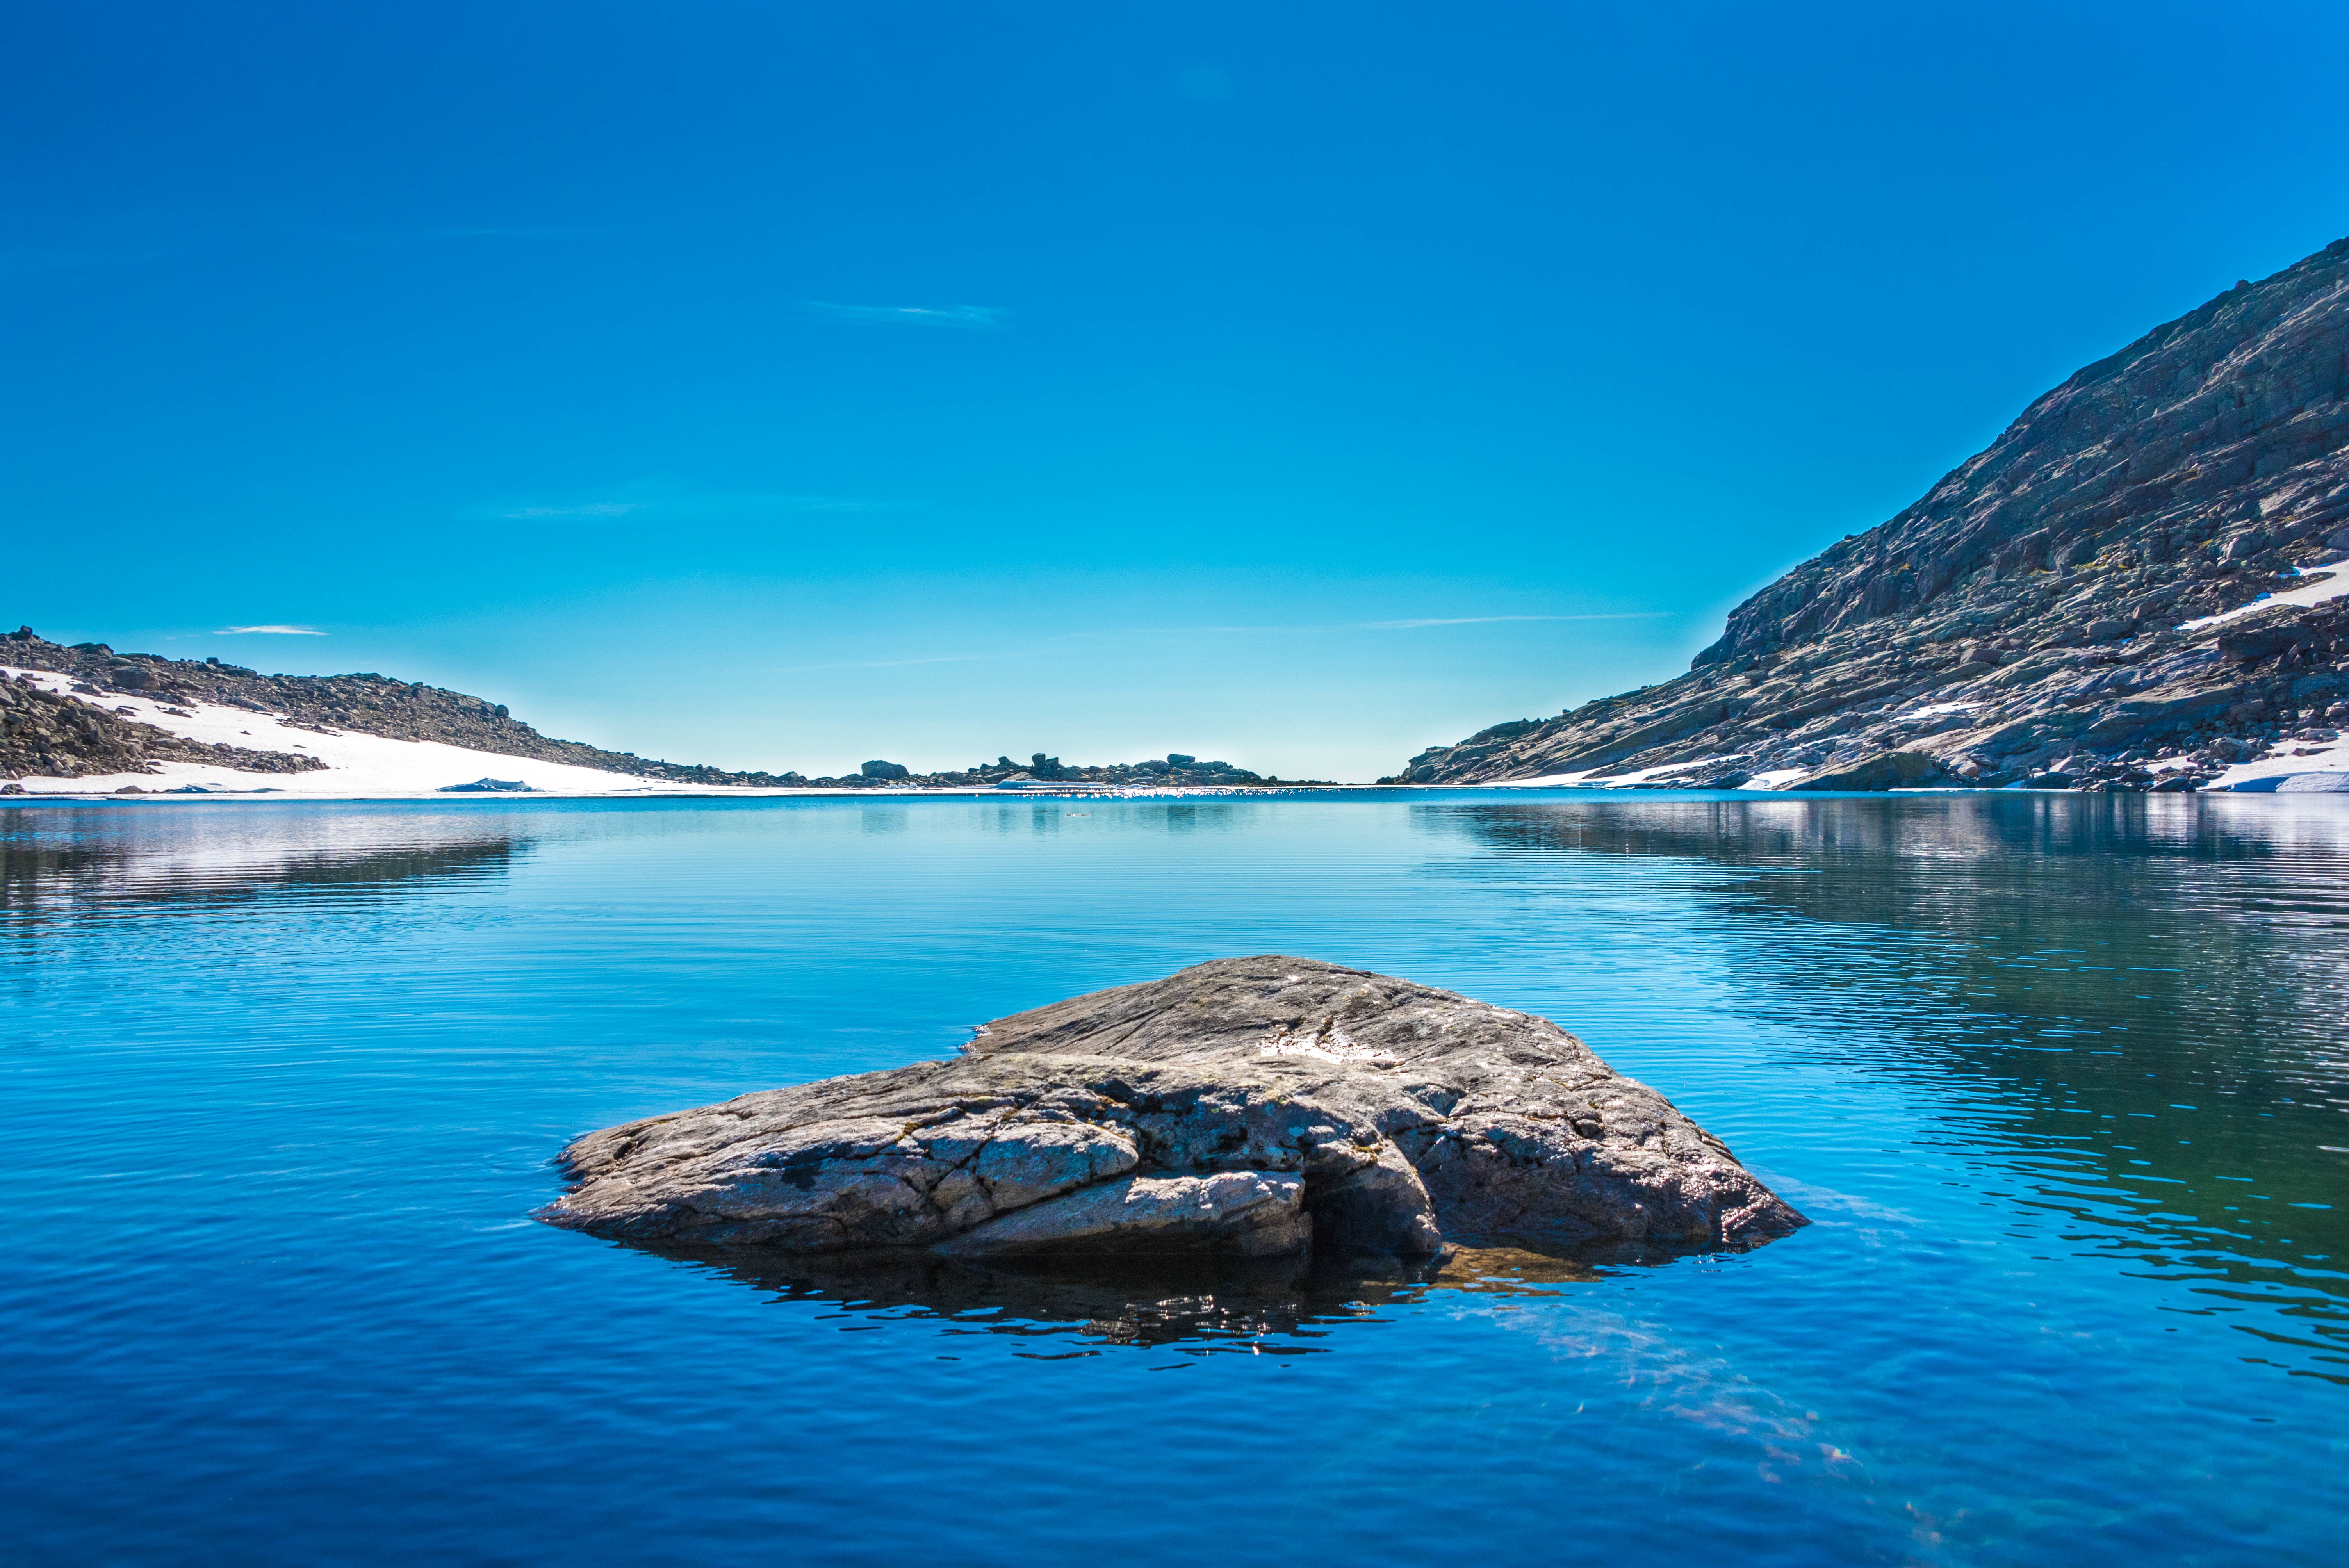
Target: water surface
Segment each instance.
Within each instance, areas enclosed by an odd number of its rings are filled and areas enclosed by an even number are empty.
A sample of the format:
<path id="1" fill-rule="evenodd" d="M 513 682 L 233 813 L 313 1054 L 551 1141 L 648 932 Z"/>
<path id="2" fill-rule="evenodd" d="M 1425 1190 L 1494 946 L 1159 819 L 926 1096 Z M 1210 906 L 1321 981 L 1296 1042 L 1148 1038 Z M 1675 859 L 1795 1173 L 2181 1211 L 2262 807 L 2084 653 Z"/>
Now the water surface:
<path id="1" fill-rule="evenodd" d="M 30 1562 L 1254 1563 L 1474 1552 L 1483 1561 L 2014 1563 L 2335 1562 L 2349 1389 L 2349 803 L 2323 798 L 1966 796 L 1816 799 L 1461 793 L 1395 799 L 60 804 L 0 811 L 0 1175 L 11 1226 L 0 1288 L 8 1428 L 0 1534 Z M 988 1281 L 909 1265 L 845 1272 L 773 1259 L 662 1256 L 536 1225 L 556 1147 L 580 1130 L 778 1084 L 945 1055 L 984 1018 L 1216 956 L 1268 950 L 1381 969 L 1554 1017 L 1690 1111 L 1817 1222 L 1758 1252 L 1589 1270 L 1501 1258 L 1420 1284 L 1286 1276 Z"/>

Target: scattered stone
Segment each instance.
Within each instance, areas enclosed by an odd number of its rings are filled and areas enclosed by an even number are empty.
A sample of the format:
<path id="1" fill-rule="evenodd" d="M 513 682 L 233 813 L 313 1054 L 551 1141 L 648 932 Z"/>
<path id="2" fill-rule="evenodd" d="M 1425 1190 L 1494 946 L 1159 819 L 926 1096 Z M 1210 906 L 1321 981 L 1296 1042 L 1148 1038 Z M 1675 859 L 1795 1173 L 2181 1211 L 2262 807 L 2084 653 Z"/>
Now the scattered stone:
<path id="1" fill-rule="evenodd" d="M 1942 758 L 1920 750 L 1881 753 L 1850 768 L 1823 772 L 1787 786 L 1790 789 L 1803 791 L 1824 790 L 1878 791 L 1899 787 L 1917 787 L 1950 777 Z"/>

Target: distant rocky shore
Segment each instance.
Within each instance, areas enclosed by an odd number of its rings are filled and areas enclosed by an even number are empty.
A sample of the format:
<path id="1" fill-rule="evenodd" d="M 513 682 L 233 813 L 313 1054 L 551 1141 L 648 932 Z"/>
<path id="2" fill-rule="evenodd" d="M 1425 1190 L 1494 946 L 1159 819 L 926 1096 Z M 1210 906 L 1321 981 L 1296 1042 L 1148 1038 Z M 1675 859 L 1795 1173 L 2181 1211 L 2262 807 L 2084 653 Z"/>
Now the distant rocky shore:
<path id="1" fill-rule="evenodd" d="M 2332 747 L 2349 725 L 2349 600 L 2311 570 L 2349 559 L 2349 239 L 2260 283 L 2245 283 L 2078 374 L 2032 405 L 1992 445 L 1893 520 L 1836 545 L 1744 602 L 1685 676 L 1540 719 L 1517 719 L 1419 753 L 1386 783 L 1470 783 L 1572 774 L 1655 788 L 1736 787 L 1765 774 L 1784 788 L 1875 789 L 1904 785 L 2035 786 L 2126 790 L 2199 789 L 2233 764 Z M 2281 603 L 2207 623 L 2274 595 Z"/>
<path id="2" fill-rule="evenodd" d="M 174 703 L 212 703 L 269 714 L 298 727 L 445 744 L 481 752 L 577 766 L 677 784 L 761 788 L 879 789 L 1041 783 L 1228 787 L 1280 782 L 1231 764 L 1178 753 L 1130 764 L 1071 765 L 1040 752 L 1019 763 L 1006 756 L 960 770 L 916 773 L 904 764 L 874 759 L 851 775 L 814 777 L 679 764 L 545 737 L 486 698 L 369 673 L 327 676 L 268 675 L 215 659 L 185 660 L 117 652 L 104 643 L 53 644 L 24 626 L 0 637 L 0 665 L 69 676 L 86 703 L 11 684 L 0 696 L 0 779 L 149 771 L 155 761 L 195 761 L 250 772 L 298 772 L 326 766 L 315 758 L 193 742 L 104 707 L 109 693 Z"/>
<path id="3" fill-rule="evenodd" d="M 1221 760 L 1202 760 L 1189 754 L 1174 753 L 1133 763 L 1094 765 L 1062 764 L 1059 758 L 1037 752 L 1024 764 L 1001 755 L 996 762 L 978 764 L 968 769 L 915 774 L 902 765 L 880 760 L 864 763 L 863 779 L 812 781 L 819 784 L 900 783 L 913 786 L 947 788 L 1033 783 L 1057 783 L 1152 787 L 1222 787 L 1283 784 L 1278 777 L 1262 775 Z M 1288 780 L 1293 784 L 1321 780 Z"/>

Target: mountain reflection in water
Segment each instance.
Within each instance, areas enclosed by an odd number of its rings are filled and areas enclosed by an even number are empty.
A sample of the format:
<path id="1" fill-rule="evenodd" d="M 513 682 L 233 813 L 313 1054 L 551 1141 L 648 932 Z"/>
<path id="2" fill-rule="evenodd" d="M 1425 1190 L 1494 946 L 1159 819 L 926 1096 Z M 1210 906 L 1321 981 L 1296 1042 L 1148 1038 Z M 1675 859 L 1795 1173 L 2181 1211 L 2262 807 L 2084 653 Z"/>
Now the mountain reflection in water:
<path id="1" fill-rule="evenodd" d="M 2202 1313 L 2231 1316 L 2289 1370 L 2349 1383 L 2349 814 L 2335 804 L 2189 797 L 2027 794 L 1803 801 L 1660 799 L 1592 809 L 1583 802 L 1423 809 L 1485 844 L 1537 860 L 1593 855 L 1689 861 L 1719 872 L 1701 882 L 1734 1006 L 1760 1028 L 1799 1017 L 1806 1048 L 1864 1072 L 1919 1079 L 1945 1095 L 1944 1146 L 2010 1167 L 2015 1201 L 2060 1221 L 2064 1243 L 2117 1255 L 2128 1268 L 2195 1282 Z"/>
<path id="2" fill-rule="evenodd" d="M 191 805 L 84 809 L 61 824 L 58 810 L 0 809 L 0 915 L 21 919 L 112 913 L 151 914 L 169 905 L 213 905 L 278 894 L 325 896 L 413 892 L 438 882 L 460 889 L 474 879 L 502 876 L 529 842 L 508 822 L 453 816 L 443 819 L 355 808 L 337 812 L 240 805 L 225 810 Z"/>

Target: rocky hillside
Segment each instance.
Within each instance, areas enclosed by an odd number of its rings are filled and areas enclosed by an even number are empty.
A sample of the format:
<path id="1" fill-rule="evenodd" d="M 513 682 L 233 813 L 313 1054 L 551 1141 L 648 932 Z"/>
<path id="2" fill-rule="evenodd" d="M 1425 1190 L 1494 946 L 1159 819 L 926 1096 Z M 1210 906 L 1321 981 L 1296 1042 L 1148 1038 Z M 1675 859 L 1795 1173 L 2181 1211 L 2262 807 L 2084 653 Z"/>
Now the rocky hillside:
<path id="1" fill-rule="evenodd" d="M 150 654 L 117 654 L 104 643 L 56 645 L 24 627 L 0 637 L 0 665 L 60 673 L 77 677 L 77 690 L 96 696 L 109 691 L 228 705 L 274 715 L 301 725 L 411 740 L 431 740 L 488 752 L 687 783 L 771 786 L 806 782 L 799 778 L 657 761 L 544 737 L 487 699 L 369 673 L 316 676 L 268 675 L 215 660 L 174 660 Z"/>
<path id="2" fill-rule="evenodd" d="M 1413 758 L 1390 782 L 1457 783 L 1578 773 L 1666 787 L 1727 786 L 1772 773 L 1800 788 L 1886 788 L 1894 784 L 2022 782 L 2099 789 L 2196 788 L 2229 764 L 2333 738 L 2349 717 L 2349 598 L 2324 599 L 2313 567 L 2349 559 L 2349 238 L 2261 282 L 2236 287 L 2075 375 L 2033 404 L 1994 443 L 1892 520 L 1836 545 L 1745 601 L 1685 676 L 1542 719 L 1514 720 Z M 2208 625 L 2187 624 L 2272 595 L 2285 602 Z"/>
<path id="3" fill-rule="evenodd" d="M 0 637 L 0 665 L 70 676 L 82 703 L 13 686 L 0 698 L 0 779 L 141 771 L 150 760 L 202 761 L 249 771 L 296 771 L 322 766 L 313 758 L 200 744 L 117 716 L 103 706 L 109 693 L 240 707 L 326 732 L 350 731 L 406 740 L 435 741 L 484 752 L 590 768 L 669 782 L 769 788 L 962 787 L 1030 781 L 1228 787 L 1273 781 L 1229 763 L 1177 753 L 1133 764 L 1069 765 L 1040 752 L 1023 764 L 1006 756 L 964 769 L 916 775 L 904 765 L 875 759 L 850 776 L 817 778 L 670 763 L 545 737 L 487 699 L 369 673 L 316 676 L 270 675 L 213 660 L 177 660 L 144 654 L 118 654 L 104 643 L 56 645 L 22 627 Z"/>
<path id="4" fill-rule="evenodd" d="M 22 679 L 0 682 L 0 781 L 32 776 L 62 777 L 147 771 L 149 763 L 167 760 L 202 763 L 250 772 L 291 773 L 320 769 L 326 765 L 312 758 L 205 743 L 183 738 L 97 707 L 43 691 Z M 0 785 L 0 793 L 23 793 L 20 784 Z"/>

